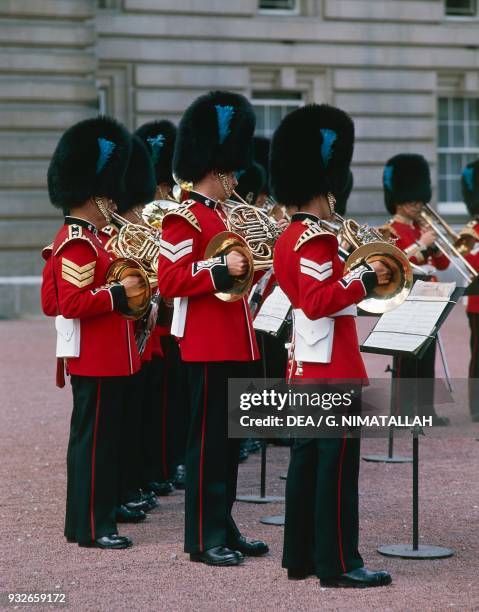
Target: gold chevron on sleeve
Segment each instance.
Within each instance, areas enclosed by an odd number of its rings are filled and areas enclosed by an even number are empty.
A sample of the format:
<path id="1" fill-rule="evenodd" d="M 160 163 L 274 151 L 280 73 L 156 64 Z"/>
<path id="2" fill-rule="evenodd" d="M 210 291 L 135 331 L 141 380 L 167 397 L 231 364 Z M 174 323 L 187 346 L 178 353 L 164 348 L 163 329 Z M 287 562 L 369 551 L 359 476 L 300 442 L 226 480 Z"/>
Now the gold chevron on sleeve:
<path id="1" fill-rule="evenodd" d="M 63 256 L 62 261 L 62 278 L 80 288 L 87 286 L 93 283 L 96 263 L 96 260 L 81 267 Z"/>

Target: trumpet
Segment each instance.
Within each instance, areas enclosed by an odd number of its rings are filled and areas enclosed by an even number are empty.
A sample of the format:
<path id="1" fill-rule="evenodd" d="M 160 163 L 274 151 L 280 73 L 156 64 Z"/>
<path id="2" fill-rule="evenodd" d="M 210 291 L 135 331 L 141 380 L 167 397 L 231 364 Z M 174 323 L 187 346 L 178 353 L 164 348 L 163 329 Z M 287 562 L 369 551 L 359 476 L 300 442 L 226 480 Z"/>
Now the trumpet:
<path id="1" fill-rule="evenodd" d="M 112 248 L 117 257 L 108 268 L 107 275 L 107 283 L 119 282 L 127 276 L 132 275 L 142 277 L 144 288 L 142 293 L 138 296 L 128 298 L 130 313 L 125 317 L 136 320 L 142 318 L 146 313 L 150 305 L 152 289 L 157 286 L 158 260 L 160 245 L 159 238 L 151 228 L 138 224 L 131 223 L 117 213 L 112 213 L 112 217 L 120 228 L 118 235 L 112 244 Z"/>
<path id="2" fill-rule="evenodd" d="M 478 273 L 472 265 L 466 259 L 460 249 L 462 241 L 462 237 L 455 232 L 445 221 L 442 217 L 426 203 L 420 213 L 420 217 L 424 225 L 428 226 L 433 230 L 437 237 L 434 244 L 450 261 L 469 285 L 476 278 Z"/>
<path id="3" fill-rule="evenodd" d="M 392 274 L 390 282 L 386 285 L 379 285 L 363 300 L 358 304 L 364 311 L 376 314 L 382 314 L 391 310 L 402 304 L 409 294 L 413 283 L 413 275 L 411 265 L 405 253 L 394 245 L 394 239 L 386 239 L 380 231 L 366 225 L 361 225 L 353 219 L 345 219 L 335 212 L 332 221 L 321 221 L 322 226 L 336 235 L 338 240 L 346 240 L 354 249 L 345 263 L 345 272 L 347 273 L 365 261 L 369 263 L 376 261 L 380 261 L 390 269 Z"/>
<path id="4" fill-rule="evenodd" d="M 215 294 L 221 300 L 231 302 L 241 299 L 250 291 L 255 271 L 269 269 L 273 264 L 273 253 L 274 245 L 281 233 L 275 221 L 262 210 L 245 202 L 237 193 L 233 191 L 233 195 L 240 201 L 228 200 L 222 203 L 226 214 L 228 231 L 218 233 L 208 244 L 205 251 L 205 259 L 224 255 L 234 250 L 238 251 L 245 256 L 248 262 L 248 271 L 244 276 L 236 278 L 233 287 L 226 292 L 219 292 Z"/>

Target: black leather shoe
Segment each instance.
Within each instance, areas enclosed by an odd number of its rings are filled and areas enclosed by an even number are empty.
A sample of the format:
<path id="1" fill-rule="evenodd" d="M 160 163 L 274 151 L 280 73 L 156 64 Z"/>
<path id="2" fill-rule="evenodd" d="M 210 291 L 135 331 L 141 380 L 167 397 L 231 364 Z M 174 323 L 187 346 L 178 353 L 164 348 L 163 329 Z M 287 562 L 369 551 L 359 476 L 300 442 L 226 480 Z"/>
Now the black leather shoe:
<path id="1" fill-rule="evenodd" d="M 142 494 L 142 498 L 146 504 L 145 512 L 148 512 L 153 509 L 159 506 L 159 501 L 155 494 L 151 491 L 151 492 Z"/>
<path id="2" fill-rule="evenodd" d="M 146 511 L 148 507 L 148 501 L 142 497 L 138 499 L 124 504 L 129 510 L 137 511 L 138 510 Z"/>
<path id="3" fill-rule="evenodd" d="M 179 490 L 184 490 L 186 485 L 186 465 L 181 464 L 176 467 L 175 474 L 173 480 L 174 487 Z"/>
<path id="4" fill-rule="evenodd" d="M 232 549 L 241 553 L 246 556 L 263 556 L 269 552 L 269 547 L 265 542 L 261 541 L 254 540 L 248 542 L 244 536 L 240 536 L 240 538 L 229 546 Z"/>
<path id="5" fill-rule="evenodd" d="M 122 505 L 116 508 L 116 521 L 120 523 L 138 523 L 144 521 L 146 518 L 146 513 L 141 510 L 131 510 L 124 505 Z"/>
<path id="6" fill-rule="evenodd" d="M 249 455 L 249 453 L 246 447 L 242 445 L 240 448 L 239 453 L 239 462 L 242 463 L 248 459 Z"/>
<path id="7" fill-rule="evenodd" d="M 190 553 L 190 561 L 199 562 L 209 565 L 216 566 L 236 566 L 243 562 L 243 555 L 239 556 L 236 552 L 226 547 L 218 546 L 199 553 Z"/>
<path id="8" fill-rule="evenodd" d="M 392 581 L 391 575 L 385 571 L 371 571 L 363 567 L 351 571 L 332 578 L 321 579 L 320 582 L 322 587 L 345 588 L 360 588 L 377 587 L 389 585 Z"/>
<path id="9" fill-rule="evenodd" d="M 158 496 L 164 496 L 168 495 L 174 491 L 174 485 L 169 481 L 165 481 L 159 482 L 153 481 L 148 483 L 144 488 L 147 491 L 152 491 Z"/>
<path id="10" fill-rule="evenodd" d="M 261 450 L 262 444 L 260 440 L 250 438 L 246 440 L 246 447 L 249 453 L 255 453 Z"/>
<path id="11" fill-rule="evenodd" d="M 120 536 L 117 534 L 113 534 L 111 535 L 105 536 L 98 538 L 90 543 L 86 544 L 80 544 L 81 547 L 89 547 L 105 549 L 124 549 L 133 545 L 131 539 L 125 536 Z"/>

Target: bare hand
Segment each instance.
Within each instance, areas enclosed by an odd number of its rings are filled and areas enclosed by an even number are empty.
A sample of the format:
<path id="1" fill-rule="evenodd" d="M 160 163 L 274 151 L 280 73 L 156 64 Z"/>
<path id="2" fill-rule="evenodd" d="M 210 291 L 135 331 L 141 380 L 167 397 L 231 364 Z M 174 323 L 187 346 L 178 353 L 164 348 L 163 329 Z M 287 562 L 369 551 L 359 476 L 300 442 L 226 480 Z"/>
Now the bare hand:
<path id="1" fill-rule="evenodd" d="M 431 229 L 430 229 L 422 233 L 419 243 L 426 248 L 431 247 L 434 243 L 436 241 L 437 237 L 436 233 Z"/>
<path id="2" fill-rule="evenodd" d="M 234 250 L 227 254 L 226 259 L 228 270 L 230 276 L 237 277 L 245 275 L 248 271 L 248 261 L 244 255 L 237 251 Z"/>
<path id="3" fill-rule="evenodd" d="M 143 279 L 139 276 L 133 275 L 129 275 L 122 279 L 121 282 L 125 289 L 126 295 L 128 298 L 137 297 L 141 295 L 144 292 L 145 286 Z"/>
<path id="4" fill-rule="evenodd" d="M 380 261 L 374 261 L 370 263 L 376 273 L 378 281 L 378 285 L 386 285 L 390 282 L 391 278 L 391 272 L 390 268 L 385 265 Z"/>
<path id="5" fill-rule="evenodd" d="M 288 227 L 290 223 L 286 218 L 282 218 L 277 222 L 277 226 L 280 232 L 282 232 Z"/>

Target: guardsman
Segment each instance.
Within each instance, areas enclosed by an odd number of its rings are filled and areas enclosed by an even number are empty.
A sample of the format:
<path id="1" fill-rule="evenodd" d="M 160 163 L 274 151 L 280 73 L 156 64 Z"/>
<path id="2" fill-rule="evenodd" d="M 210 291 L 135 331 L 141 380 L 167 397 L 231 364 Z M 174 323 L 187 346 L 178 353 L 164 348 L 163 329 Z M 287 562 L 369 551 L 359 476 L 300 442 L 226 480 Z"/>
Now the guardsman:
<path id="1" fill-rule="evenodd" d="M 166 495 L 172 492 L 174 488 L 185 489 L 185 454 L 187 423 L 188 417 L 185 374 L 180 358 L 177 340 L 170 333 L 173 306 L 172 301 L 162 299 L 159 305 L 158 324 L 153 333 L 153 354 L 149 387 L 150 405 L 144 423 L 144 448 L 145 458 L 144 489 L 153 491 L 158 495 Z M 155 199 L 161 208 L 176 204 L 172 201 L 172 189 L 175 184 L 172 173 L 172 163 L 176 134 L 176 127 L 171 121 L 161 120 L 146 123 L 139 127 L 135 133 L 147 146 L 153 162 L 156 181 Z"/>
<path id="2" fill-rule="evenodd" d="M 472 219 L 461 234 L 466 233 L 472 243 L 466 258 L 479 273 L 479 160 L 475 160 L 464 168 L 461 178 L 463 198 Z M 467 301 L 467 314 L 471 333 L 470 342 L 471 357 L 469 367 L 469 405 L 472 421 L 479 422 L 479 293 L 476 281 L 468 292 Z"/>
<path id="3" fill-rule="evenodd" d="M 151 358 L 151 334 L 146 341 L 139 342 L 138 337 L 145 329 L 149 315 L 149 310 L 143 319 L 135 322 L 135 336 L 141 359 L 141 369 L 129 379 L 122 425 L 121 458 L 121 471 L 119 497 L 119 502 L 116 513 L 117 522 L 134 523 L 143 521 L 146 517 L 145 512 L 158 504 L 153 496 L 145 497 L 142 493 L 143 448 L 142 433 L 144 414 L 149 402 L 147 395 L 147 384 Z M 141 211 L 143 206 L 150 201 L 154 195 L 156 187 L 152 162 L 148 151 L 142 141 L 137 136 L 132 136 L 132 149 L 125 177 L 123 194 L 117 203 L 117 213 L 130 223 L 143 225 Z M 104 237 L 106 249 L 115 251 L 115 242 L 120 228 L 114 222 L 100 232 L 100 237 Z"/>
<path id="4" fill-rule="evenodd" d="M 425 273 L 434 276 L 437 270 L 445 270 L 449 265 L 449 259 L 435 246 L 436 234 L 432 229 L 421 222 L 420 214 L 424 205 L 430 202 L 432 195 L 432 189 L 429 164 L 421 154 L 399 154 L 387 161 L 383 174 L 383 184 L 386 210 L 394 216 L 387 226 L 393 237 L 397 239 L 396 246 L 404 251 L 412 263 L 423 268 Z M 395 358 L 394 375 L 399 378 L 418 378 L 425 379 L 418 389 L 421 413 L 433 416 L 433 425 L 448 425 L 449 420 L 436 414 L 434 408 L 434 389 L 436 341 L 433 341 L 421 359 L 402 357 Z M 402 384 L 398 393 L 408 393 L 406 387 Z M 399 405 L 406 405 L 406 400 L 399 399 Z"/>
<path id="5" fill-rule="evenodd" d="M 163 221 L 162 244 L 159 261 L 159 290 L 164 297 L 176 298 L 172 333 L 179 338 L 181 356 L 187 372 L 191 414 L 186 449 L 185 551 L 190 553 L 191 560 L 217 566 L 238 565 L 245 554 L 257 556 L 267 553 L 269 549 L 263 541 L 248 542 L 240 533 L 232 517 L 232 509 L 236 494 L 239 442 L 227 437 L 228 378 L 248 376 L 251 362 L 259 357 L 250 313 L 246 298 L 231 302 L 222 301 L 213 294 L 231 289 L 235 279 L 247 271 L 247 259 L 237 251 L 210 258 L 205 257 L 206 248 L 212 238 L 227 230 L 226 219 L 221 203 L 230 197 L 237 184 L 235 173 L 251 165 L 253 135 L 255 119 L 251 104 L 241 95 L 228 92 L 211 92 L 195 100 L 185 112 L 179 125 L 172 170 L 179 181 L 190 183 L 188 200 L 178 209 L 167 214 Z"/>
<path id="6" fill-rule="evenodd" d="M 120 195 L 131 149 L 131 138 L 126 129 L 112 119 L 100 117 L 77 123 L 64 133 L 55 150 L 48 171 L 48 188 L 52 204 L 65 212 L 65 221 L 54 241 L 50 261 L 56 304 L 59 353 L 66 357 L 66 369 L 71 378 L 73 405 L 67 459 L 67 496 L 65 534 L 67 540 L 80 545 L 111 549 L 126 548 L 132 544 L 129 538 L 118 535 L 115 517 L 119 483 L 119 464 L 121 423 L 128 378 L 140 369 L 140 361 L 134 340 L 133 325 L 122 314 L 129 313 L 128 298 L 140 295 L 145 290 L 139 277 L 128 276 L 119 283 L 107 283 L 107 271 L 114 258 L 103 247 L 98 231 L 108 223 Z"/>
<path id="7" fill-rule="evenodd" d="M 391 271 L 378 261 L 370 265 L 365 262 L 345 275 L 343 262 L 339 256 L 337 237 L 322 228 L 321 221 L 330 219 L 334 209 L 335 194 L 344 189 L 353 152 L 354 126 L 348 115 L 339 109 L 325 105 L 307 105 L 285 116 L 273 137 L 271 155 L 271 181 L 274 198 L 285 205 L 299 208 L 290 224 L 277 241 L 274 254 L 274 268 L 279 285 L 290 299 L 294 314 L 294 336 L 289 378 L 299 383 L 314 379 L 355 380 L 359 385 L 368 378 L 360 353 L 355 322 L 356 305 L 378 284 L 388 284 Z M 343 438 L 295 439 L 293 443 L 287 479 L 283 563 L 290 579 L 303 579 L 310 575 L 318 576 L 323 586 L 361 588 L 387 585 L 392 579 L 386 571 L 374 572 L 366 569 L 358 549 L 358 481 L 360 440 L 345 434 Z M 307 336 L 307 342 L 299 341 Z"/>

